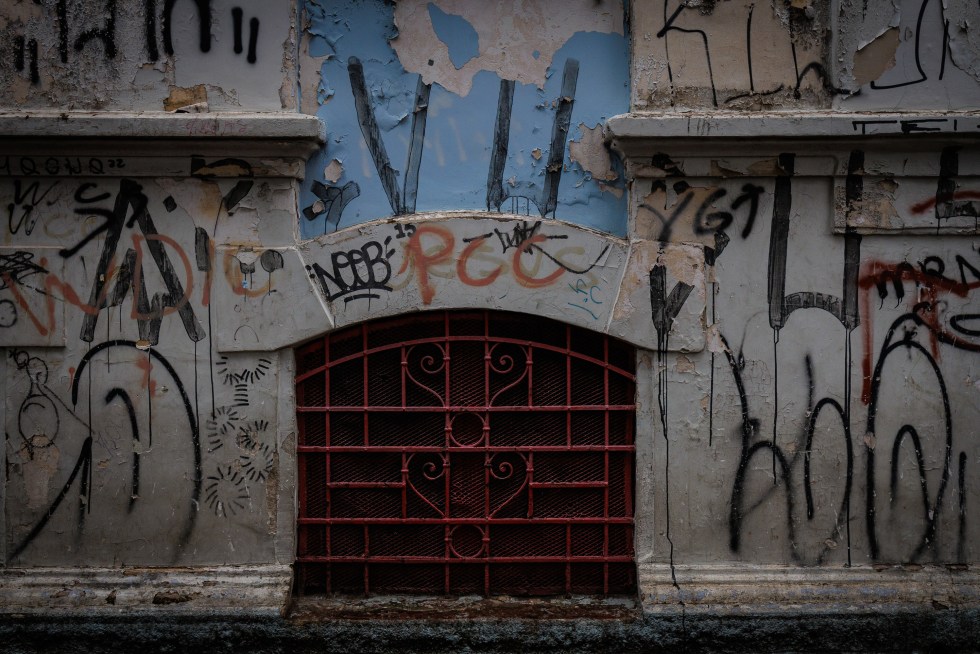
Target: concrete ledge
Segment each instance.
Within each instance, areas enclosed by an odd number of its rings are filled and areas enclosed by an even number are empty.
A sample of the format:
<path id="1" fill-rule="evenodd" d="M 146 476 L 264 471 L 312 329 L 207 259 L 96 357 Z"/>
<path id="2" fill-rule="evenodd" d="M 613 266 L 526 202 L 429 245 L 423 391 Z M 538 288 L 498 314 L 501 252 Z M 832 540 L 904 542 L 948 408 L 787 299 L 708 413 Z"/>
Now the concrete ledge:
<path id="1" fill-rule="evenodd" d="M 779 139 L 869 136 L 898 136 L 942 134 L 962 134 L 967 137 L 975 136 L 980 129 L 980 112 L 902 113 L 782 112 L 756 113 L 734 112 L 675 112 L 637 112 L 613 116 L 607 122 L 607 132 L 613 138 L 672 138 L 682 137 L 739 138 L 752 138 L 763 136 Z"/>
<path id="2" fill-rule="evenodd" d="M 4 652 L 176 652 L 209 650 L 263 652 L 473 652 L 842 651 L 902 651 L 940 648 L 944 651 L 976 651 L 980 616 L 977 571 L 937 567 L 872 569 L 782 568 L 774 566 L 676 566 L 679 591 L 671 582 L 669 565 L 640 564 L 641 603 L 629 598 L 598 600 L 583 598 L 525 599 L 433 598 L 300 599 L 286 618 L 280 612 L 288 600 L 289 570 L 288 566 L 253 566 L 192 569 L 20 569 L 0 572 L 0 638 Z"/>
<path id="3" fill-rule="evenodd" d="M 302 139 L 324 142 L 325 134 L 322 122 L 314 116 L 296 113 L 221 112 L 211 113 L 127 112 L 85 112 L 29 111 L 7 112 L 0 111 L 0 133 L 7 137 L 56 138 L 155 138 L 182 139 L 198 137 L 264 139 Z"/>
<path id="4" fill-rule="evenodd" d="M 809 112 L 800 113 L 676 112 L 669 113 L 637 112 L 612 117 L 606 123 L 606 137 L 613 147 L 628 157 L 649 156 L 665 148 L 689 145 L 697 148 L 707 143 L 713 153 L 720 153 L 727 143 L 736 147 L 733 151 L 746 155 L 758 155 L 767 150 L 782 151 L 808 142 L 838 149 L 865 147 L 870 143 L 883 147 L 893 143 L 906 151 L 924 147 L 932 149 L 948 143 L 973 143 L 980 131 L 980 112 L 910 113 L 855 113 Z M 751 150 L 746 150 L 746 142 L 751 142 Z"/>
<path id="5" fill-rule="evenodd" d="M 24 154 L 42 151 L 49 154 L 83 153 L 94 155 L 107 154 L 152 156 L 156 154 L 172 155 L 176 148 L 184 154 L 194 153 L 206 156 L 223 153 L 227 156 L 250 157 L 306 158 L 325 142 L 325 126 L 316 116 L 294 113 L 261 113 L 227 112 L 200 114 L 182 114 L 162 112 L 64 112 L 42 111 L 0 112 L 0 154 Z M 160 142 L 160 153 L 153 152 L 151 142 Z"/>
<path id="6" fill-rule="evenodd" d="M 962 566 L 898 566 L 839 568 L 736 565 L 679 565 L 674 568 L 677 584 L 673 584 L 670 565 L 642 564 L 637 567 L 642 607 L 645 612 L 728 615 L 756 615 L 777 614 L 792 611 L 801 615 L 844 613 L 855 615 L 888 612 L 918 612 L 959 608 L 980 609 L 980 571 Z"/>
<path id="7" fill-rule="evenodd" d="M 762 615 L 791 613 L 801 615 L 845 613 L 849 615 L 963 609 L 980 611 L 980 571 L 966 567 L 940 566 L 833 568 L 736 565 L 679 565 L 674 568 L 677 584 L 673 583 L 669 564 L 642 564 L 638 565 L 639 601 L 634 598 L 428 598 L 424 597 L 310 598 L 291 599 L 291 566 L 272 565 L 183 568 L 28 568 L 0 570 L 0 615 L 88 616 L 93 615 L 283 615 L 289 607 L 292 621 L 411 619 L 597 619 L 632 620 L 644 615 Z"/>
<path id="8" fill-rule="evenodd" d="M 0 615 L 86 617 L 133 615 L 222 615 L 230 612 L 238 615 L 279 616 L 287 605 L 291 588 L 291 566 L 264 565 L 260 566 L 229 566 L 190 568 L 45 568 L 7 569 L 0 571 Z"/>

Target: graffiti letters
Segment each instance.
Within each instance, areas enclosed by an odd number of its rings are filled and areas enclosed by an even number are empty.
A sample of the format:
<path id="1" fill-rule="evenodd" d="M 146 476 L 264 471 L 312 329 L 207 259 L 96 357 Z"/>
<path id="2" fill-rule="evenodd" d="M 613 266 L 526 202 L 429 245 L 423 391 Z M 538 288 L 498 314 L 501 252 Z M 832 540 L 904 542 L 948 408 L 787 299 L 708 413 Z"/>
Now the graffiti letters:
<path id="1" fill-rule="evenodd" d="M 158 233 L 147 207 L 148 200 L 139 184 L 123 177 L 112 209 L 89 207 L 77 209 L 77 213 L 89 213 L 103 217 L 106 221 L 74 247 L 63 250 L 61 254 L 67 258 L 72 256 L 98 233 L 106 232 L 105 243 L 96 269 L 88 306 L 96 310 L 84 316 L 80 339 L 89 342 L 93 340 L 100 309 L 105 306 L 107 283 L 120 237 L 124 229 L 138 223 L 144 240 L 169 292 L 155 294 L 151 302 L 146 296 L 142 271 L 142 251 L 140 240 L 133 236 L 134 249 L 128 250 L 112 299 L 121 301 L 127 292 L 130 279 L 142 305 L 138 308 L 137 319 L 150 322 L 146 327 L 148 335 L 158 333 L 160 319 L 174 310 L 179 314 L 188 337 L 195 342 L 206 337 L 189 301 L 191 287 L 185 290 L 164 245 L 177 246 L 173 240 Z M 180 249 L 181 259 L 186 272 L 185 278 L 190 279 L 190 262 Z M 76 199 L 87 202 L 103 199 L 105 194 L 90 199 L 77 192 Z"/>
<path id="2" fill-rule="evenodd" d="M 7 206 L 9 234 L 17 234 L 23 229 L 24 236 L 30 236 L 39 218 L 38 208 L 42 201 L 57 185 L 57 181 L 44 185 L 44 191 L 40 182 L 32 182 L 25 186 L 23 180 L 16 179 L 13 183 L 13 200 Z M 51 205 L 54 201 L 48 201 L 47 206 Z"/>
<path id="3" fill-rule="evenodd" d="M 65 0 L 55 0 L 53 9 L 54 39 L 58 59 L 62 65 L 71 63 L 73 53 L 77 55 L 93 44 L 98 44 L 100 53 L 106 61 L 116 60 L 119 48 L 117 23 L 120 16 L 117 0 L 104 0 L 93 9 L 82 10 Z M 189 8 L 197 21 L 198 48 L 201 53 L 209 53 L 212 47 L 214 21 L 214 8 L 211 0 L 190 0 L 186 3 L 175 0 L 144 0 L 143 5 L 143 40 L 147 57 L 155 63 L 160 57 L 160 39 L 164 55 L 174 57 L 174 26 L 183 19 L 180 14 Z M 258 59 L 260 19 L 253 16 L 247 20 L 247 42 L 244 33 L 245 22 L 242 7 L 231 7 L 231 48 L 236 55 L 244 54 L 247 64 L 255 64 Z M 14 68 L 20 73 L 28 77 L 32 85 L 41 85 L 41 80 L 38 38 L 22 34 L 13 34 L 11 46 Z M 87 26 L 83 20 L 87 17 L 102 22 Z M 83 26 L 72 41 L 72 34 L 80 21 Z"/>
<path id="4" fill-rule="evenodd" d="M 382 243 L 371 240 L 358 249 L 335 252 L 331 255 L 329 271 L 316 262 L 307 268 L 311 278 L 317 280 L 327 300 L 331 301 L 343 297 L 345 303 L 360 299 L 379 298 L 378 291 L 390 291 L 389 281 L 392 273 L 389 259 L 394 254 L 394 250 L 387 249 L 390 242 L 390 237 Z"/>
<path id="5" fill-rule="evenodd" d="M 3 156 L 0 160 L 0 176 L 17 175 L 28 177 L 45 175 L 50 176 L 79 176 L 84 175 L 97 176 L 117 174 L 128 165 L 125 158 L 76 157 L 56 156 L 42 157 L 21 156 L 17 157 Z M 31 204 L 35 207 L 43 196 L 37 197 L 33 189 L 29 187 L 25 194 L 30 192 L 35 199 Z"/>

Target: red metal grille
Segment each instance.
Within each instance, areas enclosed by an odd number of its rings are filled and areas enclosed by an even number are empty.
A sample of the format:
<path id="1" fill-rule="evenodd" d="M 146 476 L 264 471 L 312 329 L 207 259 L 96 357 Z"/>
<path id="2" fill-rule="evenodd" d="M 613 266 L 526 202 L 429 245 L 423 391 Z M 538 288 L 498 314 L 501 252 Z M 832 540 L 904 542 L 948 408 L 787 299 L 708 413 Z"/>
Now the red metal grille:
<path id="1" fill-rule="evenodd" d="M 392 593 L 513 595 L 618 594 L 633 592 L 634 351 L 629 346 L 602 335 L 541 318 L 498 312 L 436 312 L 352 327 L 297 349 L 297 377 L 299 496 L 297 587 L 299 593 L 377 594 Z"/>

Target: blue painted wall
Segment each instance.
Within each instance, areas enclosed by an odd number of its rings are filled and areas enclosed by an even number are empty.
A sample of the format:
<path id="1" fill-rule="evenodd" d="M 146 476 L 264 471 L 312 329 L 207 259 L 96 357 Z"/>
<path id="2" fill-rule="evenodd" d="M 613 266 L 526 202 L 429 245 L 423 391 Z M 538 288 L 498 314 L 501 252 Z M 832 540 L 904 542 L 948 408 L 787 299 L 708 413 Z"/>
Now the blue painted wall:
<path id="1" fill-rule="evenodd" d="M 400 192 L 403 187 L 420 75 L 405 71 L 389 41 L 397 35 L 391 4 L 377 0 L 320 3 L 306 0 L 304 4 L 310 38 L 309 55 L 322 59 L 317 114 L 327 125 L 327 146 L 310 159 L 300 198 L 300 236 L 310 238 L 355 224 L 397 214 L 385 192 L 358 117 L 349 66 L 352 56 L 361 62 L 372 111 Z M 581 139 L 580 123 L 590 128 L 629 108 L 628 45 L 623 35 L 578 31 L 556 51 L 543 90 L 532 84 L 515 83 L 503 187 L 506 192 L 524 197 L 505 199 L 499 211 L 540 217 L 553 129 L 567 60 L 577 60 L 579 68 L 555 209 L 548 216 L 623 236 L 626 231 L 626 201 L 624 179 L 618 160 L 613 156 L 617 179 L 604 181 L 606 190 L 575 162 L 569 160 L 568 141 Z M 424 141 L 419 168 L 415 211 L 465 210 L 488 211 L 487 190 L 501 82 L 496 72 L 485 70 L 475 74 L 471 91 L 464 98 L 432 83 L 429 93 Z M 460 67 L 477 53 L 476 31 L 462 17 L 450 15 L 429 2 L 428 13 L 437 35 L 448 47 L 453 65 Z M 324 180 L 324 168 L 335 159 L 343 165 L 343 175 L 335 181 Z M 531 155 L 538 148 L 540 158 Z"/>

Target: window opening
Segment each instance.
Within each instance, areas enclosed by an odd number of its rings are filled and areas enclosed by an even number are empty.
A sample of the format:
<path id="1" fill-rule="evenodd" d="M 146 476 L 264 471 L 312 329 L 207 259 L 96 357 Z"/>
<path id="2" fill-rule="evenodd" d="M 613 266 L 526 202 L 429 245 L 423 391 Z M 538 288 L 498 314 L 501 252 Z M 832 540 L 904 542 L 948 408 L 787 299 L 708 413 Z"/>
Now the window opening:
<path id="1" fill-rule="evenodd" d="M 539 317 L 500 312 L 434 312 L 358 325 L 331 334 L 297 349 L 298 474 L 299 494 L 297 592 L 301 594 L 472 594 L 495 595 L 625 594 L 635 591 L 633 500 L 635 404 L 635 353 L 632 347 L 607 336 Z"/>

